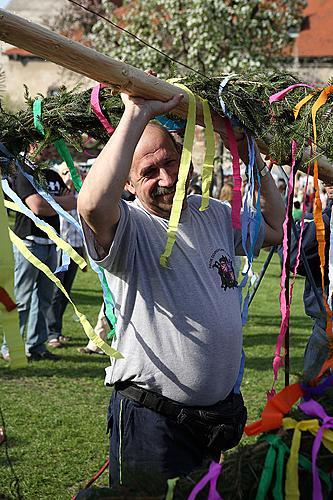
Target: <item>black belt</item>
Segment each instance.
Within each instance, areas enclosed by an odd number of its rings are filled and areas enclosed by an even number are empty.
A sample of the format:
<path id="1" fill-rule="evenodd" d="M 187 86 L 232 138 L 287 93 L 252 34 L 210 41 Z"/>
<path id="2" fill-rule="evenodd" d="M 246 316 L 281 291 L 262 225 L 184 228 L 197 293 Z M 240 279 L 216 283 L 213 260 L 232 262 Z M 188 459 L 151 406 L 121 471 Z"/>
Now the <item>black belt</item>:
<path id="1" fill-rule="evenodd" d="M 214 408 L 212 406 L 204 407 L 197 407 L 185 406 L 157 393 L 140 388 L 132 383 L 124 382 L 117 382 L 115 385 L 115 390 L 119 392 L 123 395 L 147 408 L 177 420 L 179 422 L 181 422 L 190 415 L 198 414 L 200 410 L 210 410 Z M 223 402 L 227 402 L 232 398 L 234 393 L 232 391 Z"/>

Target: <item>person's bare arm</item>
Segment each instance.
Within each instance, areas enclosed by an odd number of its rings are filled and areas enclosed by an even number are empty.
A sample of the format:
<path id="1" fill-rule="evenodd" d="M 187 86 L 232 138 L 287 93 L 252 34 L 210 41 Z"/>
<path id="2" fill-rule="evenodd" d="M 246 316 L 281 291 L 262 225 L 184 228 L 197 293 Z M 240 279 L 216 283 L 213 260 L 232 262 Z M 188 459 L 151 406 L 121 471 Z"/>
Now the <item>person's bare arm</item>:
<path id="1" fill-rule="evenodd" d="M 148 122 L 157 115 L 167 113 L 180 102 L 182 95 L 175 96 L 167 102 L 156 101 L 130 97 L 126 95 L 122 95 L 125 106 L 125 110 L 117 128 L 89 171 L 78 197 L 78 210 L 82 218 L 94 233 L 97 241 L 107 253 L 114 237 L 120 215 L 119 203 L 131 166 L 135 148 Z"/>
<path id="2" fill-rule="evenodd" d="M 25 198 L 25 202 L 28 207 L 35 215 L 40 216 L 52 216 L 57 215 L 56 211 L 50 205 L 43 197 L 36 193 L 29 196 Z M 72 193 L 67 195 L 59 196 L 54 196 L 55 201 L 65 210 L 68 211 L 76 208 L 76 198 Z"/>

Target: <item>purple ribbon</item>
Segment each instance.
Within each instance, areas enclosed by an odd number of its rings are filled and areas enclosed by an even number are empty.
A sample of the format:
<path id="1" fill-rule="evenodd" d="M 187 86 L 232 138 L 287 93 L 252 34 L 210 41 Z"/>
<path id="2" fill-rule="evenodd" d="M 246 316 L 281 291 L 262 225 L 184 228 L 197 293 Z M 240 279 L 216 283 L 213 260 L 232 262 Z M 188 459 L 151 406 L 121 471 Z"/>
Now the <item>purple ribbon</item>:
<path id="1" fill-rule="evenodd" d="M 210 482 L 210 487 L 209 491 L 208 500 L 224 500 L 219 494 L 217 490 L 217 481 L 222 469 L 222 465 L 215 462 L 212 462 L 206 475 L 198 482 L 189 495 L 188 500 L 194 500 L 199 492 Z"/>
<path id="2" fill-rule="evenodd" d="M 333 428 L 333 417 L 328 416 L 325 411 L 323 407 L 317 402 L 311 399 L 308 401 L 306 401 L 300 404 L 299 407 L 304 413 L 310 416 L 319 418 L 322 420 L 322 424 L 317 433 L 314 440 L 312 450 L 312 466 L 313 488 L 313 498 L 317 500 L 323 500 L 321 484 L 318 471 L 316 464 L 317 457 L 321 444 L 323 433 L 324 430 Z"/>
<path id="3" fill-rule="evenodd" d="M 322 383 L 315 386 L 309 386 L 303 383 L 300 384 L 302 389 L 304 392 L 304 400 L 308 400 L 312 398 L 313 396 L 317 396 L 321 395 L 325 392 L 327 388 L 331 387 L 333 384 L 333 375 L 331 375 L 325 379 Z"/>

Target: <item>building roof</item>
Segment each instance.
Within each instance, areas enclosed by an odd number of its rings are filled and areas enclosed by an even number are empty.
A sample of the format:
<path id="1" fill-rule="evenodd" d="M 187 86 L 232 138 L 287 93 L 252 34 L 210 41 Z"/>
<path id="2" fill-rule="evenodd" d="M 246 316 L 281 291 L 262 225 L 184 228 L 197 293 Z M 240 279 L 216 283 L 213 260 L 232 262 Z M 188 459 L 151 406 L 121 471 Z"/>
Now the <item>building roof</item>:
<path id="1" fill-rule="evenodd" d="M 26 57 L 27 56 L 33 56 L 33 54 L 27 50 L 15 47 L 12 47 L 2 52 L 2 54 L 9 56 L 14 56 L 14 55 Z"/>
<path id="2" fill-rule="evenodd" d="M 305 19 L 304 22 L 304 27 L 295 42 L 298 52 L 298 57 L 317 58 L 333 57 L 333 0 L 308 0 L 308 5 L 304 12 Z"/>

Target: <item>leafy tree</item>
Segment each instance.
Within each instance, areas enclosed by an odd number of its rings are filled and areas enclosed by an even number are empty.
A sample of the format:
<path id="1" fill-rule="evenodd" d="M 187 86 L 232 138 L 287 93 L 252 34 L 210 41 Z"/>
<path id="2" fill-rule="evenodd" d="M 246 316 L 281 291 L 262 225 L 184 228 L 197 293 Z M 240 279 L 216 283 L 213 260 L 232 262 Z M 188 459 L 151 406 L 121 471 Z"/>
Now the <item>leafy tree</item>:
<path id="1" fill-rule="evenodd" d="M 158 0 L 123 1 L 123 7 L 115 11 L 113 3 L 107 0 L 102 0 L 101 8 L 109 19 L 175 59 L 207 75 L 221 72 L 244 71 L 247 67 L 273 68 L 281 64 L 281 56 L 293 41 L 290 35 L 298 32 L 301 26 L 303 10 L 307 2 L 303 0 Z M 161 75 L 170 74 L 170 61 L 162 55 L 115 28 L 103 20 L 99 20 L 93 25 L 91 38 L 93 46 L 98 50 L 137 67 L 152 67 Z M 177 67 L 177 73 L 182 72 Z"/>

